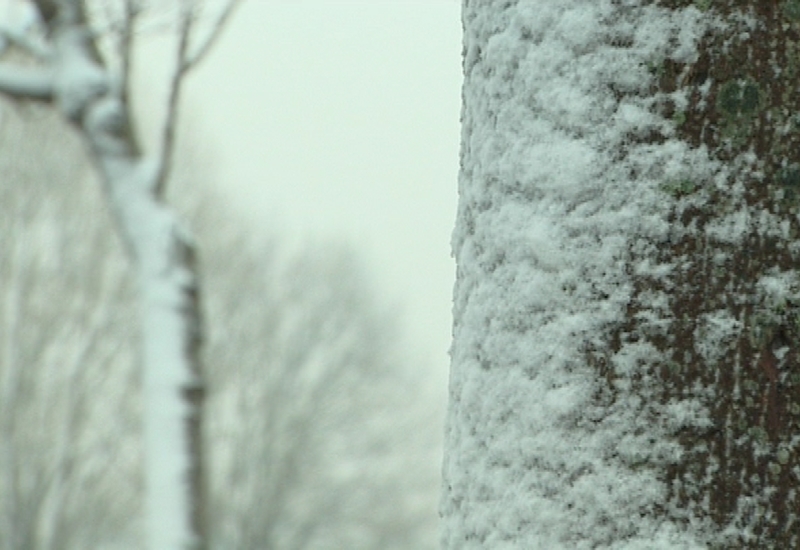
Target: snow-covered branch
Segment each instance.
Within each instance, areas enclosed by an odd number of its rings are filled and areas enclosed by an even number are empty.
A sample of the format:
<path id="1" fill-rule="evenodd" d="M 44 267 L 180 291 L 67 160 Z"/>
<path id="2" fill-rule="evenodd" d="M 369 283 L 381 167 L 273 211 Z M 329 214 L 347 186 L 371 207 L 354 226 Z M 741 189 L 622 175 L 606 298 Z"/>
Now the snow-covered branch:
<path id="1" fill-rule="evenodd" d="M 144 156 L 132 129 L 130 107 L 126 97 L 127 81 L 120 86 L 102 60 L 87 18 L 83 0 L 34 0 L 54 49 L 47 68 L 0 68 L 0 94 L 52 101 L 85 139 L 105 187 L 119 231 L 126 243 L 139 279 L 142 329 L 146 491 L 148 547 L 154 550 L 205 549 L 204 487 L 201 448 L 200 414 L 204 393 L 198 354 L 201 338 L 199 299 L 193 241 L 161 197 L 172 154 L 162 155 L 161 164 Z M 171 152 L 181 81 L 184 75 L 190 22 L 187 17 L 178 54 L 181 62 L 177 68 L 166 127 L 170 137 L 167 153 Z M 129 0 L 127 7 L 126 36 L 123 40 L 123 70 L 129 72 L 131 39 L 136 6 Z"/>
<path id="2" fill-rule="evenodd" d="M 52 54 L 52 50 L 45 42 L 35 39 L 28 33 L 26 27 L 21 30 L 13 27 L 2 26 L 0 29 L 0 37 L 6 42 L 0 48 L 0 52 L 5 48 L 6 44 L 12 44 L 18 47 L 42 61 L 48 61 Z"/>
<path id="3" fill-rule="evenodd" d="M 48 101 L 53 98 L 54 90 L 54 77 L 53 72 L 45 68 L 13 67 L 4 64 L 0 66 L 0 92 L 13 97 Z"/>

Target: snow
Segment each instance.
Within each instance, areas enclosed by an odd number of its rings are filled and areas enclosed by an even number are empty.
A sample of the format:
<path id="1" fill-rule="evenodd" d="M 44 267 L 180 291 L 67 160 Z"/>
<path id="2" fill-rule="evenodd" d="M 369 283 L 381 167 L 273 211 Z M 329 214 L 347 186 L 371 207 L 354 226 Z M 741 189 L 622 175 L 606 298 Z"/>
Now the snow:
<path id="1" fill-rule="evenodd" d="M 83 29 L 71 29 L 58 34 L 55 79 L 56 99 L 65 116 L 83 125 L 84 135 L 90 146 L 107 188 L 109 200 L 137 272 L 140 286 L 143 351 L 142 355 L 144 411 L 143 422 L 145 461 L 147 548 L 165 549 L 190 547 L 194 540 L 189 522 L 191 513 L 189 472 L 191 467 L 186 426 L 192 410 L 181 393 L 196 382 L 192 377 L 190 360 L 192 331 L 196 322 L 190 299 L 193 276 L 185 264 L 185 237 L 174 214 L 153 195 L 158 163 L 139 154 L 121 130 L 125 121 L 124 107 L 107 73 L 91 56 Z"/>
<path id="2" fill-rule="evenodd" d="M 187 350 L 187 324 L 195 322 L 185 294 L 186 285 L 192 284 L 192 276 L 180 262 L 181 251 L 174 249 L 182 237 L 175 216 L 162 205 L 155 202 L 151 194 L 155 163 L 147 159 L 138 159 L 129 163 L 116 161 L 104 164 L 111 189 L 110 194 L 136 256 L 142 302 L 143 340 L 144 344 L 143 361 L 144 421 L 148 548 L 183 548 L 191 538 L 187 511 L 191 510 L 189 480 L 190 460 L 187 447 L 186 422 L 190 415 L 190 408 L 181 395 L 182 389 L 192 385 L 191 372 Z"/>
<path id="3" fill-rule="evenodd" d="M 123 238 L 134 261 L 140 287 L 143 352 L 142 356 L 144 412 L 143 426 L 145 454 L 147 548 L 184 548 L 192 537 L 187 515 L 190 509 L 188 476 L 190 461 L 187 451 L 186 421 L 191 411 L 181 394 L 183 388 L 191 387 L 193 383 L 187 350 L 187 325 L 192 326 L 191 308 L 187 302 L 186 288 L 193 284 L 193 277 L 183 264 L 181 246 L 188 238 L 181 229 L 174 214 L 152 196 L 158 163 L 150 158 L 124 155 L 125 149 L 114 137 L 108 138 L 105 131 L 110 127 L 104 121 L 115 116 L 119 103 L 111 99 L 94 101 L 85 118 L 95 122 L 88 131 Z"/>
<path id="4" fill-rule="evenodd" d="M 728 311 L 723 309 L 711 314 L 705 314 L 698 321 L 696 340 L 699 354 L 710 363 L 714 362 L 724 354 L 730 341 L 739 335 L 742 329 L 742 324 L 740 320 L 732 317 Z"/>
<path id="5" fill-rule="evenodd" d="M 677 181 L 711 182 L 722 171 L 704 153 L 672 138 L 659 145 L 629 139 L 657 131 L 670 137 L 674 123 L 657 115 L 646 90 L 652 76 L 648 68 L 670 58 L 683 63 L 697 58 L 696 45 L 710 21 L 692 7 L 673 12 L 634 1 L 587 0 L 525 1 L 487 4 L 467 0 L 462 8 L 465 27 L 460 200 L 452 244 L 458 267 L 454 303 L 454 335 L 442 502 L 443 548 L 616 548 L 704 548 L 702 524 L 658 519 L 652 511 L 665 504 L 665 487 L 649 464 L 675 462 L 682 450 L 660 435 L 688 426 L 707 426 L 707 414 L 697 400 L 675 401 L 663 406 L 646 400 L 647 377 L 642 367 L 658 359 L 659 352 L 645 341 L 624 343 L 611 357 L 617 394 L 613 401 L 587 361 L 587 352 L 607 350 L 606 332 L 623 321 L 634 288 L 626 266 L 671 238 L 667 214 L 679 199 L 664 190 L 666 183 Z M 641 317 L 661 331 L 667 327 L 665 295 L 641 295 Z M 739 326 L 721 316 L 706 319 L 705 329 L 721 342 Z M 673 265 L 636 260 L 636 272 L 658 278 L 671 272 Z M 740 221 L 734 214 L 722 231 L 734 233 Z M 642 374 L 642 389 L 630 391 L 635 375 Z M 655 410 L 664 422 L 650 425 Z"/>
<path id="6" fill-rule="evenodd" d="M 178 225 L 175 215 L 155 196 L 156 164 L 141 155 L 127 129 L 125 107 L 119 95 L 122 91 L 98 59 L 93 35 L 82 20 L 71 21 L 66 15 L 55 19 L 49 33 L 54 47 L 48 68 L 0 68 L 0 92 L 54 100 L 66 118 L 79 125 L 101 174 L 120 230 L 139 276 L 141 298 L 143 383 L 145 406 L 144 419 L 147 535 L 149 548 L 164 550 L 190 547 L 193 543 L 189 475 L 192 463 L 189 455 L 186 428 L 192 410 L 181 393 L 197 385 L 192 373 L 191 358 L 198 321 L 193 300 L 194 275 L 191 270 L 187 238 Z M 10 19 L 6 24 L 21 32 L 32 26 L 30 4 L 6 1 L 0 7 Z M 79 13 L 76 2 L 63 4 L 59 15 Z M 0 52 L 6 44 L 0 39 Z"/>
<path id="7" fill-rule="evenodd" d="M 39 19 L 38 14 L 33 4 L 27 0 L 0 0 L 0 27 L 6 32 L 18 35 L 23 35 L 38 23 Z M 7 40 L 4 36 L 0 38 L 0 52 L 4 50 L 7 45 Z"/>
<path id="8" fill-rule="evenodd" d="M 91 56 L 85 28 L 75 28 L 61 31 L 56 35 L 55 46 L 55 57 L 53 65 L 55 69 L 54 80 L 56 99 L 60 108 L 67 118 L 77 122 L 85 109 L 91 101 L 107 93 L 110 87 L 109 80 L 105 70 Z"/>

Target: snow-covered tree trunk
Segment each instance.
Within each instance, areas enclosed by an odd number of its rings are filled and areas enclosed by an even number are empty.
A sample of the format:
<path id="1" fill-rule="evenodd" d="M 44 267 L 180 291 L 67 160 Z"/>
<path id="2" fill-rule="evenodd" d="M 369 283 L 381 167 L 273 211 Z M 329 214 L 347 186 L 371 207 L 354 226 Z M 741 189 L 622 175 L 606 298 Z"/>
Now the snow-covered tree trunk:
<path id="1" fill-rule="evenodd" d="M 464 1 L 464 71 L 460 197 L 453 247 L 457 263 L 451 377 L 442 502 L 443 548 L 796 548 L 800 542 L 800 438 L 800 291 L 798 234 L 800 229 L 800 97 L 796 92 L 800 62 L 800 1 L 511 0 L 504 2 Z"/>
<path id="2" fill-rule="evenodd" d="M 13 96 L 53 102 L 82 134 L 103 180 L 122 238 L 137 271 L 140 288 L 142 322 L 146 501 L 148 549 L 161 550 L 205 549 L 200 415 L 204 390 L 198 354 L 201 339 L 197 281 L 193 243 L 161 197 L 168 158 L 154 161 L 143 155 L 131 128 L 125 88 L 103 65 L 81 0 L 35 0 L 50 41 L 46 67 L 0 67 L 0 92 Z"/>

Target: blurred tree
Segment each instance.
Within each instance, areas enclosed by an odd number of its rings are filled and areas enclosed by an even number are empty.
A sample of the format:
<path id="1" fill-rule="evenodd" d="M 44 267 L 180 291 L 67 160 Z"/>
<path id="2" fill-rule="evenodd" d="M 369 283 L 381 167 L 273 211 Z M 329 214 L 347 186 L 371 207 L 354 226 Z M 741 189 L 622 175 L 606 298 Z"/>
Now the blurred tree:
<path id="1" fill-rule="evenodd" d="M 137 134 L 129 94 L 134 39 L 140 26 L 140 17 L 149 2 L 137 0 L 86 2 L 82 0 L 32 0 L 18 4 L 23 15 L 4 22 L 2 48 L 12 44 L 34 56 L 36 63 L 6 62 L 0 67 L 0 93 L 12 97 L 52 103 L 82 137 L 104 185 L 113 216 L 137 275 L 140 302 L 142 383 L 146 404 L 144 412 L 146 509 L 148 545 L 152 550 L 206 549 L 204 478 L 201 435 L 202 405 L 205 391 L 199 359 L 202 331 L 193 242 L 163 199 L 171 165 L 179 98 L 184 78 L 209 50 L 236 3 L 230 0 L 205 35 L 198 38 L 196 25 L 203 3 L 199 0 L 183 1 L 172 7 L 169 28 L 175 31 L 175 61 L 171 76 L 160 153 L 152 159 L 143 153 Z"/>
<path id="2" fill-rule="evenodd" d="M 402 338 L 396 308 L 387 312 L 353 251 L 333 243 L 307 244 L 293 250 L 273 239 L 258 239 L 259 232 L 233 222 L 235 218 L 214 191 L 195 187 L 213 172 L 207 161 L 214 155 L 191 150 L 192 142 L 179 163 L 173 193 L 184 198 L 181 203 L 184 216 L 191 221 L 204 252 L 200 262 L 205 291 L 204 312 L 209 324 L 204 359 L 209 389 L 207 412 L 208 459 L 211 469 L 210 531 L 212 548 L 270 549 L 351 549 L 436 548 L 442 402 L 430 380 L 428 362 Z"/>
<path id="3" fill-rule="evenodd" d="M 76 184 L 88 181 L 88 167 L 79 143 L 51 112 L 32 106 L 13 110 L 5 103 L 0 111 L 0 227 L 0 458 L 0 550 L 100 548 L 103 542 L 131 533 L 131 513 L 139 497 L 138 401 L 130 398 L 132 386 L 139 387 L 134 376 L 136 319 L 130 306 L 134 287 L 126 275 L 127 265 L 118 243 L 106 229 L 111 224 L 98 187 Z"/>
<path id="4" fill-rule="evenodd" d="M 177 165 L 173 192 L 182 198 L 182 214 L 197 229 L 207 325 L 204 361 L 208 386 L 206 452 L 210 478 L 209 527 L 210 546 L 215 549 L 316 548 L 390 549 L 435 547 L 439 463 L 440 405 L 425 382 L 425 362 L 411 363 L 415 352 L 403 343 L 393 317 L 380 306 L 354 254 L 339 245 L 318 245 L 291 251 L 241 223 L 203 183 L 195 159 Z M 0 514 L 0 550 L 58 550 L 141 547 L 141 527 L 137 511 L 141 503 L 140 385 L 137 364 L 135 286 L 130 279 L 120 241 L 109 230 L 113 223 L 77 136 L 50 111 L 40 106 L 0 104 L 0 168 L 6 176 L 0 184 L 0 384 Z"/>

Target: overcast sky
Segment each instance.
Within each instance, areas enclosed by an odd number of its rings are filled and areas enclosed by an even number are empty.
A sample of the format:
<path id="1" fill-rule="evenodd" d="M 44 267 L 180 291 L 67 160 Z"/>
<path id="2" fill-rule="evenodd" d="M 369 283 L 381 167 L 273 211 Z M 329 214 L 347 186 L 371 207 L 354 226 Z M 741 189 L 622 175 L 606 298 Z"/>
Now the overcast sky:
<path id="1" fill-rule="evenodd" d="M 184 111 L 218 160 L 219 184 L 246 215 L 291 234 L 341 238 L 357 247 L 371 266 L 380 289 L 388 294 L 389 301 L 405 306 L 413 336 L 434 355 L 437 370 L 446 371 L 450 332 L 450 309 L 454 270 L 449 243 L 456 207 L 459 135 L 461 26 L 459 2 L 452 0 L 416 0 L 309 1 L 245 0 L 210 57 L 190 79 Z"/>

